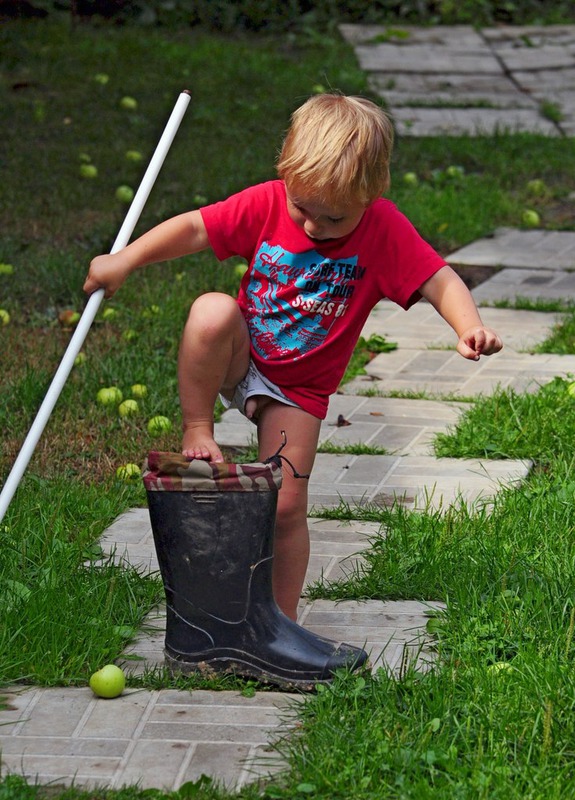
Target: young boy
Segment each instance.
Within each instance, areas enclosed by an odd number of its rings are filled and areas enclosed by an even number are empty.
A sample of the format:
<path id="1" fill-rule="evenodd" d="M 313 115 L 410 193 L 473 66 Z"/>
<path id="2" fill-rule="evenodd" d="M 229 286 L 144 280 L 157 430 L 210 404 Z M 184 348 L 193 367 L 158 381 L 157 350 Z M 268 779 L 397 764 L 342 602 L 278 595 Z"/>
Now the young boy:
<path id="1" fill-rule="evenodd" d="M 183 419 L 183 452 L 186 457 L 222 462 L 222 453 L 214 440 L 213 413 L 217 395 L 241 409 L 257 426 L 260 458 L 265 459 L 278 450 L 283 430 L 287 436 L 285 454 L 301 475 L 312 472 L 321 422 L 327 412 L 329 396 L 335 392 L 370 310 L 383 298 L 389 298 L 406 309 L 423 296 L 457 333 L 459 354 L 472 361 L 499 351 L 503 344 L 496 333 L 483 325 L 470 293 L 458 276 L 420 236 L 393 204 L 380 196 L 388 189 L 393 130 L 389 119 L 378 106 L 363 98 L 328 94 L 313 97 L 295 112 L 277 164 L 279 179 L 251 187 L 221 202 L 166 220 L 116 254 L 94 258 L 83 288 L 88 294 L 102 287 L 110 298 L 135 268 L 211 248 L 220 260 L 241 255 L 250 263 L 236 299 L 217 292 L 203 294 L 193 303 L 182 337 L 178 363 L 179 390 Z M 277 503 L 273 585 L 277 603 L 294 620 L 309 560 L 309 535 L 307 525 L 307 481 L 286 470 Z"/>

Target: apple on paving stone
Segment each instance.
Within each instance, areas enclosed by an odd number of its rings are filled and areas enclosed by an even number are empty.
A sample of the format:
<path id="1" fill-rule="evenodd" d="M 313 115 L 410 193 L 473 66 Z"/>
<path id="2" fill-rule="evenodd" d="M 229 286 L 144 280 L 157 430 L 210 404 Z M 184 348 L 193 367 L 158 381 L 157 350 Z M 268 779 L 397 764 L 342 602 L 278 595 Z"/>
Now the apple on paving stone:
<path id="1" fill-rule="evenodd" d="M 92 675 L 89 682 L 90 687 L 94 693 L 99 697 L 109 699 L 117 697 L 122 694 L 125 687 L 125 677 L 124 672 L 120 668 L 113 664 L 108 664 L 103 667 Z"/>

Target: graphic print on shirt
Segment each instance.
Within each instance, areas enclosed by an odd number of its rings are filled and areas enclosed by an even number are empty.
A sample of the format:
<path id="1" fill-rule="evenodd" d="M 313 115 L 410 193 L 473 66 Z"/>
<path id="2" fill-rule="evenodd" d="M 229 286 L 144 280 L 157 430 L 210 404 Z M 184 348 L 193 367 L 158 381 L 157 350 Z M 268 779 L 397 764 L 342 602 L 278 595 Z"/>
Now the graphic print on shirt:
<path id="1" fill-rule="evenodd" d="M 346 313 L 358 281 L 364 277 L 365 269 L 357 264 L 357 256 L 344 259 L 329 259 L 312 250 L 301 253 L 292 253 L 278 246 L 272 246 L 264 242 L 260 247 L 254 260 L 247 292 L 249 298 L 248 323 L 252 343 L 257 353 L 264 357 L 271 355 L 275 357 L 287 356 L 294 359 L 319 346 L 324 342 L 335 322 Z"/>

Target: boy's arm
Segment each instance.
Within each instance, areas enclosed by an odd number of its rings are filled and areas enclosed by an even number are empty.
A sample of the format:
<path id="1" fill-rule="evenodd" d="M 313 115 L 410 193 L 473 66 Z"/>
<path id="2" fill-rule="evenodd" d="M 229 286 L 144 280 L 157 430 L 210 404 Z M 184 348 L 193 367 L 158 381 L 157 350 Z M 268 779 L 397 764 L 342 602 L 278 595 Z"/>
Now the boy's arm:
<path id="1" fill-rule="evenodd" d="M 105 288 L 105 297 L 109 298 L 115 293 L 134 270 L 149 264 L 176 258 L 203 250 L 211 246 L 200 211 L 195 210 L 169 219 L 155 227 L 115 254 L 97 256 L 92 261 L 83 288 L 86 293 L 90 294 L 101 288 Z"/>
<path id="2" fill-rule="evenodd" d="M 490 355 L 502 350 L 502 341 L 496 332 L 484 326 L 474 301 L 469 290 L 461 279 L 449 266 L 444 266 L 420 287 L 420 294 L 431 303 L 438 312 L 454 330 L 459 338 L 457 350 L 463 357 L 473 360 L 479 360 L 480 355 Z"/>

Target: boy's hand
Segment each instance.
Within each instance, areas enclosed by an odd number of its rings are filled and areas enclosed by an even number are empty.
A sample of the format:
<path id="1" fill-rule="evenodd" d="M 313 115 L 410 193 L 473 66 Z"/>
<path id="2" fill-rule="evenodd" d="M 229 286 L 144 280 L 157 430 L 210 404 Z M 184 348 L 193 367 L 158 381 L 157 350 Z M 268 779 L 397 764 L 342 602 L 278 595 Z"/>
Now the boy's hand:
<path id="1" fill-rule="evenodd" d="M 130 269 L 123 258 L 121 252 L 117 254 L 104 255 L 98 256 L 92 260 L 83 288 L 84 292 L 90 294 L 102 288 L 105 290 L 105 298 L 111 298 L 124 282 L 130 273 Z"/>
<path id="2" fill-rule="evenodd" d="M 501 340 L 497 333 L 491 329 L 481 326 L 477 326 L 468 329 L 461 334 L 457 347 L 457 351 L 464 357 L 468 359 L 478 361 L 481 355 L 490 355 L 498 352 L 502 349 L 503 345 Z"/>

